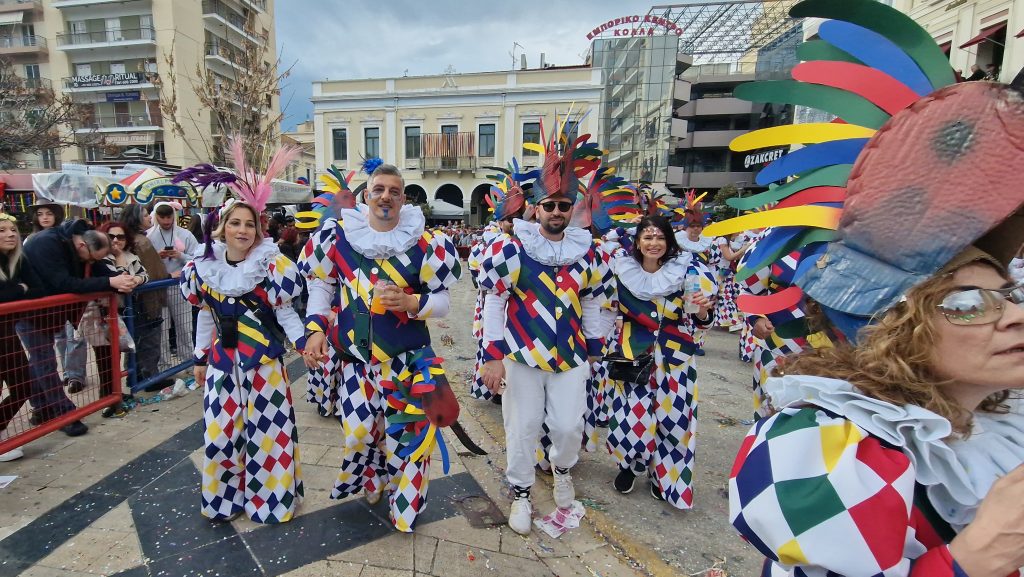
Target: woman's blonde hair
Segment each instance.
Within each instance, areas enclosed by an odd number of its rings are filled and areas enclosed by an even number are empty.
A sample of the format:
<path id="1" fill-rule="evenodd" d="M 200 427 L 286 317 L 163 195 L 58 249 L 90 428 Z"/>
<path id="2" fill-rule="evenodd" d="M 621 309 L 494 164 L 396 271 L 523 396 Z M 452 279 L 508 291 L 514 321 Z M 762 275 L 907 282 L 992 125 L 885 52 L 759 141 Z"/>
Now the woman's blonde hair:
<path id="1" fill-rule="evenodd" d="M 22 244 L 19 236 L 19 240 L 15 245 L 14 249 L 7 255 L 7 260 L 6 267 L 0 266 L 0 281 L 9 281 L 16 277 L 21 265 L 22 253 Z M 14 226 L 16 235 L 20 233 L 15 222 L 5 218 L 0 220 L 0 224 L 7 222 Z"/>
<path id="2" fill-rule="evenodd" d="M 962 436 L 969 434 L 972 421 L 972 411 L 958 404 L 950 393 L 951 380 L 939 376 L 935 371 L 934 345 L 938 337 L 937 323 L 945 321 L 935 312 L 942 299 L 954 288 L 953 273 L 936 276 L 908 292 L 906 300 L 886 312 L 872 324 L 862 329 L 858 335 L 859 344 L 855 347 L 848 342 L 837 343 L 834 347 L 805 351 L 785 363 L 785 373 L 819 376 L 846 380 L 868 396 L 898 405 L 918 405 L 948 419 L 956 432 Z M 985 412 L 1005 412 L 1008 391 L 1002 391 L 987 398 L 978 409 Z"/>
<path id="3" fill-rule="evenodd" d="M 240 208 L 244 208 L 250 211 L 254 218 L 257 231 L 257 235 L 253 242 L 253 246 L 261 242 L 264 235 L 263 227 L 259 212 L 249 204 L 240 201 L 234 203 L 230 206 L 219 216 L 219 220 L 216 227 L 211 236 L 216 240 L 225 241 L 225 232 L 226 224 L 233 212 Z"/>

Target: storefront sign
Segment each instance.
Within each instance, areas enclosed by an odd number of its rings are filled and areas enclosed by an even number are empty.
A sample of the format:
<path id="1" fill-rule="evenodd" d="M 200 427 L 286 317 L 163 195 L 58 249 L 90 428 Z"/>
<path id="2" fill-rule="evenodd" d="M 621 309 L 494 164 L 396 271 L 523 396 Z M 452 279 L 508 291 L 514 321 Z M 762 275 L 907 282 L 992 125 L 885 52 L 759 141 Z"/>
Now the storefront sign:
<path id="1" fill-rule="evenodd" d="M 110 92 L 106 93 L 106 102 L 120 102 L 139 101 L 141 95 L 140 91 L 121 91 L 119 92 Z"/>
<path id="2" fill-rule="evenodd" d="M 591 40 L 608 30 L 612 30 L 611 36 L 616 37 L 645 36 L 654 36 L 658 26 L 664 28 L 666 32 L 672 32 L 679 36 L 683 34 L 683 29 L 678 27 L 674 22 L 667 19 L 647 14 L 643 16 L 635 15 L 616 18 L 600 25 L 587 34 L 587 39 Z"/>
<path id="3" fill-rule="evenodd" d="M 124 147 L 128 146 L 151 145 L 155 143 L 155 135 L 147 133 L 129 133 L 125 134 L 112 134 L 104 136 L 104 144 Z"/>
<path id="4" fill-rule="evenodd" d="M 142 84 L 148 82 L 145 73 L 139 72 L 123 73 L 97 75 L 75 76 L 70 78 L 68 82 L 71 88 L 81 88 L 111 86 L 128 86 Z"/>
<path id="5" fill-rule="evenodd" d="M 748 169 L 757 165 L 765 165 L 777 160 L 787 153 L 787 149 L 777 149 L 768 151 L 746 155 L 744 162 L 744 167 Z"/>

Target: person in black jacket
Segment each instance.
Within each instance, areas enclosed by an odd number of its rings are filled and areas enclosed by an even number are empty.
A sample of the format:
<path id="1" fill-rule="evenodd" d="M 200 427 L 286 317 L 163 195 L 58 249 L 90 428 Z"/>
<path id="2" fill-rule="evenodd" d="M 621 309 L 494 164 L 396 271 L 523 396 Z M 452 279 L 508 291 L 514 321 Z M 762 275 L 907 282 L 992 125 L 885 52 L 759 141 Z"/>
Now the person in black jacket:
<path id="1" fill-rule="evenodd" d="M 15 330 L 16 313 L 0 315 L 0 377 L 6 385 L 7 395 L 0 404 L 0 432 L 5 429 L 31 395 L 31 380 L 28 361 Z M 39 281 L 23 255 L 16 218 L 0 212 L 0 303 L 40 297 Z M 21 449 L 14 449 L 0 455 L 0 462 L 11 461 L 23 457 Z"/>
<path id="2" fill-rule="evenodd" d="M 66 221 L 59 226 L 38 233 L 24 248 L 29 264 L 39 278 L 43 295 L 47 296 L 67 293 L 80 294 L 110 291 L 129 292 L 136 286 L 136 279 L 128 274 L 109 277 L 103 276 L 104 267 L 98 266 L 93 271 L 93 264 L 105 258 L 109 250 L 109 240 L 105 234 L 93 230 L 87 221 L 75 219 Z M 75 406 L 64 392 L 58 376 L 54 354 L 53 333 L 68 321 L 77 326 L 85 304 L 66 307 L 43 318 L 19 321 L 15 327 L 29 353 L 33 380 L 33 404 L 41 401 L 41 406 L 35 406 L 38 421 L 50 420 L 73 410 Z M 80 421 L 76 421 L 60 429 L 71 437 L 86 434 L 88 427 Z"/>

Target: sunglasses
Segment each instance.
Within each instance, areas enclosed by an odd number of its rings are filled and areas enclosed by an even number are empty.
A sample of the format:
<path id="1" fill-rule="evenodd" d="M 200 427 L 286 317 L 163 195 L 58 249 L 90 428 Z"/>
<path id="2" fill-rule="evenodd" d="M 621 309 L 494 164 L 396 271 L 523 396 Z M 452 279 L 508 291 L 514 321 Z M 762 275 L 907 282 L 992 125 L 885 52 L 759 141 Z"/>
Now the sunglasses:
<path id="1" fill-rule="evenodd" d="M 126 239 L 126 235 L 124 234 L 118 234 L 108 233 L 109 238 L 112 240 L 122 240 Z"/>
<path id="2" fill-rule="evenodd" d="M 557 206 L 558 212 L 567 213 L 572 209 L 573 203 L 566 201 L 548 201 L 539 203 L 539 206 L 546 212 L 554 212 Z"/>
<path id="3" fill-rule="evenodd" d="M 1024 305 L 1024 284 L 1001 289 L 969 289 L 959 290 L 948 294 L 937 307 L 950 324 L 961 326 L 973 326 L 997 323 L 1002 318 L 1007 302 L 1017 305 Z"/>

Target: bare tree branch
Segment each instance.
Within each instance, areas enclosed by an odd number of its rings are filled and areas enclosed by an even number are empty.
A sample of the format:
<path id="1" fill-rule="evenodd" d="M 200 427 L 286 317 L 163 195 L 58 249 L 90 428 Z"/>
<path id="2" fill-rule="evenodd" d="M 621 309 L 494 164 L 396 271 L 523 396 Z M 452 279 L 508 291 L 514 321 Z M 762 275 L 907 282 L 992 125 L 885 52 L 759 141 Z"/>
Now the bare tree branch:
<path id="1" fill-rule="evenodd" d="M 8 167 L 17 165 L 17 156 L 25 154 L 41 154 L 47 151 L 56 151 L 79 144 L 72 128 L 83 125 L 89 116 L 88 107 L 73 103 L 69 96 L 57 96 L 48 82 L 43 79 L 28 79 L 16 75 L 14 66 L 8 59 L 0 57 L 0 167 Z"/>

